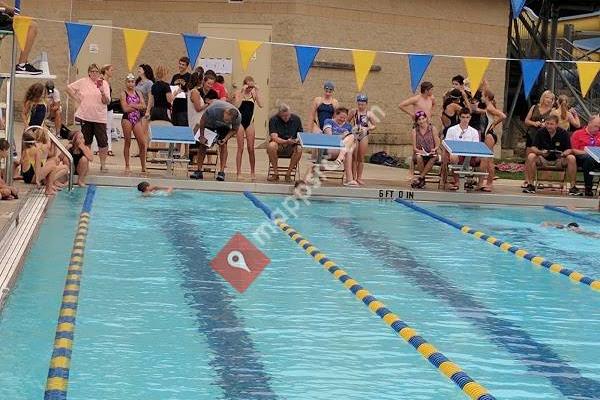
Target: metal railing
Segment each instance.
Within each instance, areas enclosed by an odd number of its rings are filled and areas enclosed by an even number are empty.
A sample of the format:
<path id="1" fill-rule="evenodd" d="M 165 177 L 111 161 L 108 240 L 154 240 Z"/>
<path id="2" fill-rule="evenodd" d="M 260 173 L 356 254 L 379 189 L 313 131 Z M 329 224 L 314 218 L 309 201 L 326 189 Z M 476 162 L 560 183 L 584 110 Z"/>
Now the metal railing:
<path id="1" fill-rule="evenodd" d="M 70 192 L 73 188 L 74 174 L 74 167 L 75 169 L 73 158 L 71 154 L 55 135 L 51 133 L 49 129 L 45 127 L 37 125 L 32 125 L 25 129 L 24 133 L 30 130 L 42 129 L 46 131 L 49 138 L 52 142 L 59 150 L 69 161 L 69 173 L 68 186 Z"/>

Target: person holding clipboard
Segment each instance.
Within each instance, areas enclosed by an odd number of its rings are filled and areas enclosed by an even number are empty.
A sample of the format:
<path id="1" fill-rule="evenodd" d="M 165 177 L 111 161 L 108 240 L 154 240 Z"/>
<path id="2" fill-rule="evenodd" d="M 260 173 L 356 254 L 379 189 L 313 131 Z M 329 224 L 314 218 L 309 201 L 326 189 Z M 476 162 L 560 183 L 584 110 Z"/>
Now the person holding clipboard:
<path id="1" fill-rule="evenodd" d="M 221 100 L 214 100 L 206 109 L 199 122 L 194 128 L 195 137 L 199 145 L 199 152 L 198 156 L 197 169 L 190 177 L 193 179 L 203 179 L 203 175 L 202 170 L 206 151 L 216 143 L 219 145 L 220 160 L 220 169 L 216 176 L 216 180 L 221 181 L 225 181 L 225 174 L 224 170 L 227 162 L 227 141 L 239 132 L 241 125 L 241 115 L 238 109 L 231 104 Z"/>

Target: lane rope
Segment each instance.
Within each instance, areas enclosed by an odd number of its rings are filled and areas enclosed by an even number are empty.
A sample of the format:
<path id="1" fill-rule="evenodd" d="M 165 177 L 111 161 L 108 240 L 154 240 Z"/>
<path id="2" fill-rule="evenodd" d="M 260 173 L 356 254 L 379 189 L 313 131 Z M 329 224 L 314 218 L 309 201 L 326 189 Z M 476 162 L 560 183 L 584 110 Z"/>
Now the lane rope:
<path id="1" fill-rule="evenodd" d="M 92 205 L 96 191 L 96 186 L 90 185 L 87 190 L 74 240 L 71 256 L 63 291 L 52 354 L 50 362 L 44 395 L 44 400 L 66 400 L 68 385 L 75 326 L 83 264 L 84 254 Z"/>
<path id="2" fill-rule="evenodd" d="M 544 207 L 545 209 L 561 213 L 572 217 L 591 222 L 598 224 L 600 224 L 600 219 L 597 219 L 580 213 L 574 212 L 564 208 L 554 206 L 546 205 Z"/>
<path id="3" fill-rule="evenodd" d="M 506 242 L 465 225 L 458 223 L 419 206 L 411 202 L 401 199 L 395 199 L 396 202 L 455 228 L 464 233 L 469 234 L 477 238 L 500 248 L 501 250 L 509 252 L 520 258 L 524 258 L 537 266 L 541 266 L 554 273 L 558 273 L 569 277 L 572 281 L 581 283 L 589 286 L 596 291 L 600 291 L 600 281 L 584 275 L 576 271 L 569 269 L 558 263 L 551 262 L 540 256 L 531 253 L 510 243 Z"/>
<path id="4" fill-rule="evenodd" d="M 351 277 L 333 261 L 313 245 L 299 233 L 281 219 L 276 217 L 267 205 L 257 198 L 253 193 L 247 191 L 243 194 L 258 208 L 278 227 L 344 285 L 352 294 L 366 305 L 371 311 L 377 315 L 401 337 L 412 346 L 444 375 L 457 385 L 468 397 L 474 400 L 491 400 L 496 399 L 483 386 L 475 381 L 458 366 L 440 352 L 403 321 L 372 294 Z"/>

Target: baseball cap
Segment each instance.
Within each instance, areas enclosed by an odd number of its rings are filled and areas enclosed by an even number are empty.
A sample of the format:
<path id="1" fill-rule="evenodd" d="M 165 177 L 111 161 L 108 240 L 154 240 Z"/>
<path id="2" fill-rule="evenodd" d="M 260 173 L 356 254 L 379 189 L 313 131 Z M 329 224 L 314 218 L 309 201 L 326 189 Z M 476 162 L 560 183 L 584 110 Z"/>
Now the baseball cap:
<path id="1" fill-rule="evenodd" d="M 368 96 L 366 94 L 362 94 L 362 93 L 357 95 L 356 100 L 358 102 L 368 102 Z"/>
<path id="2" fill-rule="evenodd" d="M 45 84 L 46 89 L 49 94 L 52 94 L 54 92 L 55 86 L 53 82 L 51 81 L 47 81 Z"/>
<path id="3" fill-rule="evenodd" d="M 325 81 L 324 85 L 324 89 L 334 90 L 335 88 L 334 83 L 332 81 L 328 80 L 329 81 Z"/>

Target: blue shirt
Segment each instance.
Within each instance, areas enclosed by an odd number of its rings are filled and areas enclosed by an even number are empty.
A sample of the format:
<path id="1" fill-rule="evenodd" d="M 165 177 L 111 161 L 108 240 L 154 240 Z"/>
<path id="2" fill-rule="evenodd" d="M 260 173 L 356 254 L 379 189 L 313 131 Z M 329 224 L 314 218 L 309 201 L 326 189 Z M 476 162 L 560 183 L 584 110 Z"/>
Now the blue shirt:
<path id="1" fill-rule="evenodd" d="M 330 127 L 333 135 L 341 135 L 352 132 L 352 126 L 347 122 L 342 125 L 338 125 L 333 119 L 326 119 L 323 126 L 323 130 L 324 130 L 328 127 Z"/>

